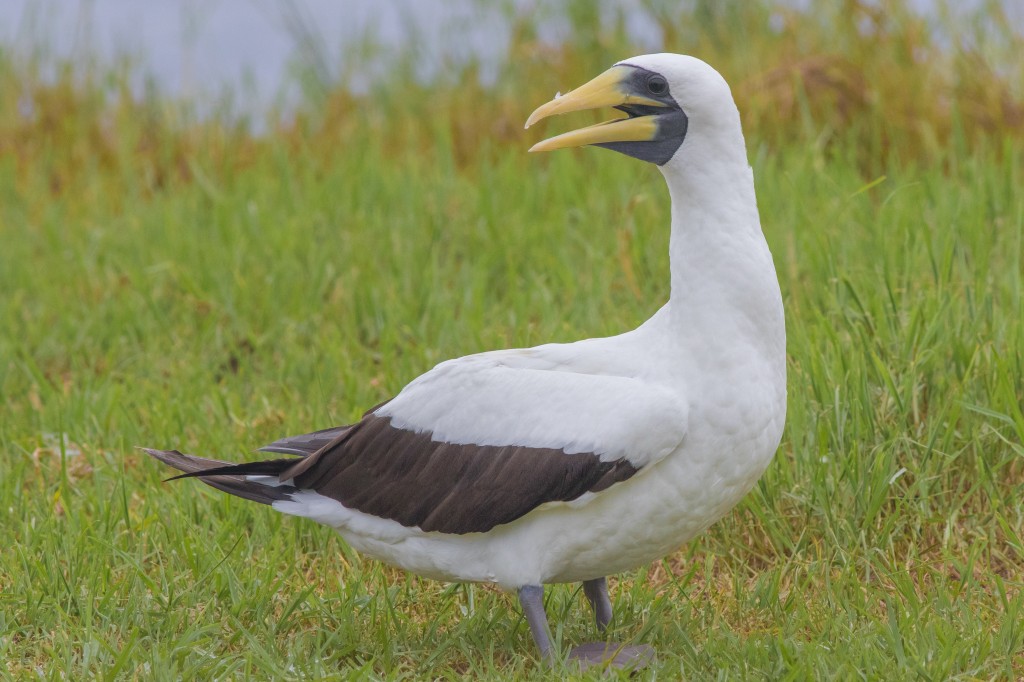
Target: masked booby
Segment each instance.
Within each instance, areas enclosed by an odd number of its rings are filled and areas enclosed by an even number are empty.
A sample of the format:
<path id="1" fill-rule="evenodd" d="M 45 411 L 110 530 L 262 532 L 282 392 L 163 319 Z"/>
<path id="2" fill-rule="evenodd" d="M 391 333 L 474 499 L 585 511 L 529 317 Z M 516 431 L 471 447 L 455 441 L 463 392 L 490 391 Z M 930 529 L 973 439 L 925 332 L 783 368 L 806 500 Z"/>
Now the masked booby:
<path id="1" fill-rule="evenodd" d="M 475 354 L 441 363 L 353 424 L 283 439 L 260 449 L 289 457 L 239 464 L 148 448 L 147 453 L 213 487 L 334 528 L 359 552 L 421 575 L 447 581 L 488 582 L 517 592 L 534 639 L 544 659 L 556 659 L 542 602 L 544 584 L 581 582 L 602 631 L 613 616 L 604 577 L 657 560 L 693 538 L 734 506 L 760 478 L 780 442 L 786 411 L 785 335 L 782 302 L 773 262 L 762 231 L 738 112 L 726 81 L 708 64 L 687 55 L 657 54 L 626 59 L 586 84 L 536 109 L 526 127 L 552 115 L 602 107 L 623 111 L 627 116 L 538 142 L 531 152 L 594 144 L 659 166 L 672 199 L 670 300 L 638 329 L 612 337 Z M 597 643 L 576 647 L 569 655 L 586 663 L 641 664 L 652 655 L 651 647 Z"/>

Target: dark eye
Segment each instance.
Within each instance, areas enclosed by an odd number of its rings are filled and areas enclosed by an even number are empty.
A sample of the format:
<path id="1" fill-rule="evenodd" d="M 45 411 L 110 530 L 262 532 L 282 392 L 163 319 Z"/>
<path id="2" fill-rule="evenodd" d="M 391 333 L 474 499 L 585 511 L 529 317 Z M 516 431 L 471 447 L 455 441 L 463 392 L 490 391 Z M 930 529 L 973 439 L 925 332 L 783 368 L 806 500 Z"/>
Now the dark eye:
<path id="1" fill-rule="evenodd" d="M 652 75 L 647 82 L 647 87 L 650 93 L 660 96 L 665 94 L 668 90 L 668 85 L 665 79 L 659 75 Z"/>

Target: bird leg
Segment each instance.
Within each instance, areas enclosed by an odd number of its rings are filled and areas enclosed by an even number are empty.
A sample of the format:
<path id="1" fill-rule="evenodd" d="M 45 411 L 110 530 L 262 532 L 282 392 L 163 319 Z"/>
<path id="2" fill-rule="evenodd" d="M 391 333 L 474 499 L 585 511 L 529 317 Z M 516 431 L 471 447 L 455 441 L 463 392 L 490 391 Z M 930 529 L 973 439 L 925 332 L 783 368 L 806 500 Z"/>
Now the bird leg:
<path id="1" fill-rule="evenodd" d="M 528 585 L 520 588 L 518 592 L 518 596 L 533 637 L 542 657 L 546 662 L 550 662 L 552 658 L 552 649 L 546 616 L 543 604 L 543 587 L 539 585 Z"/>
<path id="2" fill-rule="evenodd" d="M 583 586 L 584 593 L 594 612 L 597 625 L 599 631 L 604 632 L 611 621 L 612 613 L 612 608 L 607 588 L 607 582 L 605 577 L 584 581 Z"/>
<path id="3" fill-rule="evenodd" d="M 569 654 L 569 659 L 577 662 L 584 670 L 596 666 L 639 669 L 647 665 L 654 659 L 654 649 L 646 645 L 627 645 L 605 642 L 594 642 L 574 647 Z M 543 587 L 539 585 L 526 585 L 518 590 L 519 599 L 534 640 L 545 663 L 552 664 L 556 658 L 553 648 L 543 603 Z M 612 616 L 605 578 L 584 582 L 584 590 L 594 609 L 599 628 L 604 629 Z"/>
<path id="4" fill-rule="evenodd" d="M 626 645 L 609 642 L 591 642 L 574 647 L 570 653 L 570 658 L 579 662 L 584 669 L 596 666 L 606 666 L 614 668 L 625 668 L 638 669 L 649 665 L 654 659 L 654 649 L 646 645 Z M 612 607 L 608 593 L 606 577 L 583 581 L 584 593 L 594 612 L 598 630 L 604 633 L 612 618 Z"/>

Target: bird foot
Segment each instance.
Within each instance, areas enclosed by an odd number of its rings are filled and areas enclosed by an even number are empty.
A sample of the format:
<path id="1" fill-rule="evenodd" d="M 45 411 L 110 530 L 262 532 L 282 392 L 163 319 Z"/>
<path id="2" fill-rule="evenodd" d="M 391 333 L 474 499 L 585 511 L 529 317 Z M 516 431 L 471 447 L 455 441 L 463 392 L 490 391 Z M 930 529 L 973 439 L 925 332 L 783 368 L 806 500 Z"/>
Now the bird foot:
<path id="1" fill-rule="evenodd" d="M 579 645 L 573 648 L 569 654 L 569 661 L 578 661 L 583 670 L 598 667 L 605 667 L 621 669 L 640 669 L 646 667 L 654 660 L 655 652 L 653 647 L 646 645 L 625 645 L 612 642 L 593 642 Z"/>

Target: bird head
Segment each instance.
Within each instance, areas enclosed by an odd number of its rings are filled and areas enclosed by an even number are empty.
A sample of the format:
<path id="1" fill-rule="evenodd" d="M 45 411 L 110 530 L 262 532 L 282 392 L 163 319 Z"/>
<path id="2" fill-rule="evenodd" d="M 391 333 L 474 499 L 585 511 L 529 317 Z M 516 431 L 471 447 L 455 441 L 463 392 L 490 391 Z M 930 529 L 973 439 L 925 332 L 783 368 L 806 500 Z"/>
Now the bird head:
<path id="1" fill-rule="evenodd" d="M 683 55 L 663 53 L 634 57 L 615 64 L 612 68 L 583 85 L 539 107 L 527 118 L 526 127 L 553 115 L 602 107 L 611 107 L 625 113 L 624 117 L 575 130 L 538 142 L 529 151 L 546 151 L 588 145 L 603 147 L 662 166 L 674 159 L 688 135 L 715 135 L 724 129 L 730 132 L 738 130 L 739 118 L 728 84 L 711 66 L 696 58 Z"/>

